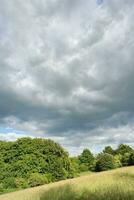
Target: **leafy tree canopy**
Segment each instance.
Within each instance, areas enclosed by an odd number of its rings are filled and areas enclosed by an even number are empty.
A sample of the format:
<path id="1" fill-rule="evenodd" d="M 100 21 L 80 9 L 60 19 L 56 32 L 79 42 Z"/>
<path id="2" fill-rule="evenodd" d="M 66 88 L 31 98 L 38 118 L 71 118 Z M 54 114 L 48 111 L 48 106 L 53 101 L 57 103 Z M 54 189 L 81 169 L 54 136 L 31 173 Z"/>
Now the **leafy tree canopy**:
<path id="1" fill-rule="evenodd" d="M 107 153 L 113 155 L 115 155 L 115 150 L 112 150 L 114 149 L 110 146 L 106 146 L 104 150 L 103 149 L 103 153 Z"/>
<path id="2" fill-rule="evenodd" d="M 128 145 L 124 144 L 120 144 L 116 150 L 116 154 L 119 154 L 124 155 L 126 153 L 132 153 L 133 149 Z"/>
<path id="3" fill-rule="evenodd" d="M 66 178 L 73 177 L 73 172 L 71 162 L 68 153 L 58 144 L 50 140 L 35 138 L 36 139 L 26 138 L 21 138 L 16 141 L 12 142 L 6 142 L 0 141 L 0 182 L 4 184 L 5 186 L 3 187 L 15 187 L 16 183 L 21 185 L 22 184 L 32 186 L 37 184 L 46 183 L 52 181 L 60 180 Z M 49 177 L 49 181 L 47 181 L 48 176 Z M 26 179 L 27 183 L 24 183 Z M 28 180 L 32 180 L 29 183 Z M 33 179 L 33 184 L 31 183 L 32 181 Z"/>

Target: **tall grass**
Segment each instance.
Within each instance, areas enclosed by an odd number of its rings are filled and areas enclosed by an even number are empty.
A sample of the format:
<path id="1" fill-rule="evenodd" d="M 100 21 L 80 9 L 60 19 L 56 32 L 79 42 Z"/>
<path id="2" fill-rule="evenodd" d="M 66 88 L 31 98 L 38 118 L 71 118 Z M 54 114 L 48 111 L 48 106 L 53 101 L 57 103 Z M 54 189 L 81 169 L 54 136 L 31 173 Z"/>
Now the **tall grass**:
<path id="1" fill-rule="evenodd" d="M 134 200 L 134 174 L 132 173 L 127 173 L 116 173 L 112 176 L 112 180 L 110 176 L 108 181 L 108 176 L 106 181 L 105 176 L 104 174 L 104 180 L 102 175 L 101 179 L 102 177 L 102 180 L 96 179 L 100 181 L 98 183 L 94 181 L 94 186 L 90 187 L 91 186 L 87 184 L 89 183 L 82 183 L 81 181 L 81 186 L 83 187 L 80 187 L 80 182 L 77 186 L 77 187 L 74 185 L 65 185 L 61 187 L 55 188 L 53 188 L 44 193 L 41 197 L 40 200 Z M 110 183 L 109 181 L 110 179 Z M 84 188 L 83 186 L 84 184 Z"/>
<path id="2" fill-rule="evenodd" d="M 69 186 L 65 186 L 62 188 L 58 188 L 52 189 L 45 193 L 44 193 L 40 199 L 41 200 L 134 200 L 134 191 L 124 190 L 124 188 L 119 187 L 116 185 L 114 186 L 101 189 L 101 188 L 94 190 L 95 191 L 86 190 L 82 192 L 81 191 L 77 192 L 72 188 L 68 185 Z"/>

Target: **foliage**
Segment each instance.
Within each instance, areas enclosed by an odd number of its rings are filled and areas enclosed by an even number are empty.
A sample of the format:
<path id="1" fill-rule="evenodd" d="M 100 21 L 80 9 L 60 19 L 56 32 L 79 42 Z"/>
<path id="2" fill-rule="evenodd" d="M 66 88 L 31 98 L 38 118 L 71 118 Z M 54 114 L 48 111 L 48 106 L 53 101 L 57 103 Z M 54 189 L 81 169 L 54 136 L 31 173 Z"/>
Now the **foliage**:
<path id="1" fill-rule="evenodd" d="M 3 191 L 23 188 L 32 187 L 48 183 L 65 179 L 72 178 L 78 176 L 80 172 L 93 171 L 103 171 L 123 166 L 134 165 L 134 150 L 129 146 L 124 144 L 120 144 L 117 149 L 113 150 L 110 146 L 105 147 L 102 153 L 98 154 L 95 158 L 89 149 L 84 149 L 82 153 L 79 156 L 70 158 L 67 152 L 58 144 L 50 140 L 35 138 L 36 139 L 26 138 L 21 138 L 16 141 L 12 142 L 0 141 L 0 192 L 5 192 Z"/>
<path id="2" fill-rule="evenodd" d="M 75 177 L 78 176 L 81 170 L 80 169 L 80 165 L 78 157 L 72 157 L 70 158 L 71 162 L 72 170 Z"/>
<path id="3" fill-rule="evenodd" d="M 94 156 L 93 155 L 89 149 L 84 149 L 81 155 L 79 156 L 80 166 L 81 171 L 85 171 L 90 170 L 91 165 L 92 165 L 94 160 Z"/>
<path id="4" fill-rule="evenodd" d="M 121 163 L 122 156 L 120 155 L 115 155 L 114 158 L 114 167 L 117 168 L 122 167 L 122 161 Z"/>
<path id="5" fill-rule="evenodd" d="M 28 188 L 29 185 L 28 185 L 27 181 L 23 178 L 15 178 L 15 187 L 18 188 Z"/>
<path id="6" fill-rule="evenodd" d="M 89 171 L 89 166 L 84 163 L 81 163 L 79 166 L 80 171 L 83 172 Z"/>
<path id="7" fill-rule="evenodd" d="M 134 151 L 130 154 L 129 161 L 129 165 L 134 165 Z"/>
<path id="8" fill-rule="evenodd" d="M 132 153 L 133 149 L 129 146 L 125 144 L 120 144 L 116 150 L 116 154 L 119 154 L 124 155 L 126 153 Z"/>
<path id="9" fill-rule="evenodd" d="M 121 158 L 122 166 L 129 166 L 130 158 L 130 153 L 124 153 L 124 155 L 122 155 L 122 160 Z"/>
<path id="10" fill-rule="evenodd" d="M 45 184 L 49 183 L 48 182 L 48 180 L 46 176 L 38 173 L 35 173 L 31 174 L 28 180 L 29 185 L 32 187 L 39 186 Z"/>
<path id="11" fill-rule="evenodd" d="M 101 153 L 97 158 L 96 165 L 96 171 L 104 171 L 108 170 L 113 169 L 115 168 L 114 163 L 114 156 L 110 155 L 112 154 L 105 153 Z"/>
<path id="12" fill-rule="evenodd" d="M 4 188 L 10 188 L 8 189 L 16 188 L 15 179 L 14 177 L 6 177 L 8 178 L 4 179 L 4 182 L 2 182 L 4 186 Z"/>
<path id="13" fill-rule="evenodd" d="M 39 185 L 53 181 L 56 181 L 68 178 L 74 176 L 70 159 L 67 152 L 58 144 L 50 140 L 41 139 L 21 138 L 14 142 L 10 142 L 0 141 L 0 177 L 1 189 L 4 184 L 4 188 L 25 188 L 29 186 L 34 186 Z"/>
<path id="14" fill-rule="evenodd" d="M 115 155 L 115 150 L 113 150 L 111 146 L 106 146 L 104 150 L 103 149 L 103 153 L 107 153 L 113 155 Z"/>

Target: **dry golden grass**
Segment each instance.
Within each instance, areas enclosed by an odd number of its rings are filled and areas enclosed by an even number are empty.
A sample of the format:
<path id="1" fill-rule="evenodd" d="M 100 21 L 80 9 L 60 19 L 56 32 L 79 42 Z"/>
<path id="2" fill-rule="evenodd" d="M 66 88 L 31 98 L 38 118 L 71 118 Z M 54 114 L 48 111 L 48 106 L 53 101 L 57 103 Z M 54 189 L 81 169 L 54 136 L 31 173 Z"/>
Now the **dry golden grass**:
<path id="1" fill-rule="evenodd" d="M 44 193 L 46 192 L 46 193 L 53 188 L 57 188 L 61 187 L 65 185 L 71 185 L 72 188 L 75 188 L 76 193 L 78 191 L 80 191 L 87 190 L 92 192 L 99 188 L 102 190 L 116 185 L 117 187 L 119 186 L 122 188 L 124 188 L 124 191 L 129 192 L 129 191 L 133 193 L 134 195 L 134 167 L 125 167 L 127 168 L 122 168 L 110 171 L 98 173 L 95 173 L 68 180 L 61 181 L 59 182 L 53 183 L 46 185 L 28 189 L 23 190 L 6 194 L 0 196 L 0 200 L 40 200 L 40 196 Z"/>

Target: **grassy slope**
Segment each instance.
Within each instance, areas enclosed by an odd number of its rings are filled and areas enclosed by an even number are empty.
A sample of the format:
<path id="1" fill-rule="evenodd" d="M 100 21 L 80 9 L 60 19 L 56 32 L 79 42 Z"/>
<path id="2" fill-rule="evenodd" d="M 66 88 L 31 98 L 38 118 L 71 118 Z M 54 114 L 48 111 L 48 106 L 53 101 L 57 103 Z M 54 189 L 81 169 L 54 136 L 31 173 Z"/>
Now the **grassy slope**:
<path id="1" fill-rule="evenodd" d="M 72 188 L 78 193 L 82 192 L 83 190 L 87 190 L 92 194 L 97 194 L 98 191 L 98 195 L 105 191 L 109 191 L 109 188 L 114 188 L 115 192 L 117 192 L 117 190 L 121 190 L 122 195 L 121 200 L 134 199 L 134 167 L 126 167 L 128 168 L 123 168 L 115 170 L 105 172 L 89 174 L 90 175 L 85 175 L 78 178 L 58 182 L 47 185 L 42 186 L 24 190 L 10 193 L 6 194 L 0 196 L 0 200 L 40 200 L 40 195 L 45 194 L 47 194 L 45 198 L 42 199 L 45 200 L 63 200 L 63 198 L 54 197 L 52 197 L 58 193 L 53 194 L 55 191 L 59 189 L 60 193 L 63 191 L 63 187 L 65 187 L 65 185 L 69 185 Z M 129 193 L 133 194 L 133 198 L 126 197 L 124 196 Z M 89 198 L 88 196 L 87 200 L 93 199 L 94 200 L 94 198 Z M 107 194 L 112 196 L 112 193 Z M 111 199 L 107 197 L 107 200 Z M 96 200 L 100 198 L 95 198 Z M 73 200 L 73 198 L 70 199 Z"/>

